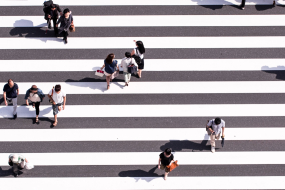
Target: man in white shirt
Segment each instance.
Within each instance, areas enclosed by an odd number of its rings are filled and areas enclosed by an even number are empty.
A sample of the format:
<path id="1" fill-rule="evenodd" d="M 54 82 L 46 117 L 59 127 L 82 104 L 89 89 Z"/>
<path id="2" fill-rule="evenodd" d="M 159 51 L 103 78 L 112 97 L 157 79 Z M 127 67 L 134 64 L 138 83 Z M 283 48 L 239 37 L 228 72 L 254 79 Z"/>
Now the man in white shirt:
<path id="1" fill-rule="evenodd" d="M 54 114 L 55 123 L 54 121 L 53 126 L 56 126 L 58 122 L 57 117 L 58 112 L 62 110 L 61 109 L 65 110 L 66 98 L 66 94 L 65 92 L 61 90 L 61 86 L 60 85 L 56 85 L 55 88 L 54 88 L 49 92 L 48 96 L 50 100 L 51 103 L 52 101 L 53 116 Z M 62 105 L 62 108 L 61 107 Z"/>
<path id="2" fill-rule="evenodd" d="M 217 117 L 217 118 L 210 120 L 206 126 L 207 131 L 209 136 L 210 136 L 211 150 L 214 154 L 215 150 L 215 139 L 219 140 L 221 132 L 222 132 L 222 138 L 224 138 L 225 121 L 220 118 Z"/>

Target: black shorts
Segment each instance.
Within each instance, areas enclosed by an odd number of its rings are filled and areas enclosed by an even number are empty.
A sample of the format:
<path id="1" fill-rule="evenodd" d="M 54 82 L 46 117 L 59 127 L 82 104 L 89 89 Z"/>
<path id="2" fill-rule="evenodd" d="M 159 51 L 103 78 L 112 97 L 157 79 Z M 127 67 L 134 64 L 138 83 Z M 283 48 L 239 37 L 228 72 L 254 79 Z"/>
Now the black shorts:
<path id="1" fill-rule="evenodd" d="M 142 59 L 140 64 L 138 64 L 138 69 L 144 69 L 144 59 Z"/>

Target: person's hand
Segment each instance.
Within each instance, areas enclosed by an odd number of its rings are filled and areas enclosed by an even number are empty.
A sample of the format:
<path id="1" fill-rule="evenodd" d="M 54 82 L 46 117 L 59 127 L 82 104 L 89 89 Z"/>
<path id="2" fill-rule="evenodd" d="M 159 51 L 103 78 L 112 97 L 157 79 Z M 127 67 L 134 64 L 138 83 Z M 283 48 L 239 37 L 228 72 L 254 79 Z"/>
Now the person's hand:
<path id="1" fill-rule="evenodd" d="M 8 104 L 6 100 L 5 101 L 5 105 L 8 106 Z"/>
<path id="2" fill-rule="evenodd" d="M 158 169 L 160 169 L 160 165 L 158 165 Z"/>
<path id="3" fill-rule="evenodd" d="M 132 40 L 135 42 L 136 42 L 136 40 Z"/>
<path id="4" fill-rule="evenodd" d="M 51 15 L 48 15 L 48 18 L 51 18 Z"/>
<path id="5" fill-rule="evenodd" d="M 53 100 L 53 105 L 57 105 L 56 104 Z"/>
<path id="6" fill-rule="evenodd" d="M 63 110 L 65 109 L 65 105 L 62 106 Z"/>
<path id="7" fill-rule="evenodd" d="M 61 11 L 60 13 L 61 17 L 63 14 Z"/>
<path id="8" fill-rule="evenodd" d="M 29 106 L 29 102 L 27 100 L 26 105 Z"/>
<path id="9" fill-rule="evenodd" d="M 56 24 L 56 27 L 58 27 L 58 24 Z"/>

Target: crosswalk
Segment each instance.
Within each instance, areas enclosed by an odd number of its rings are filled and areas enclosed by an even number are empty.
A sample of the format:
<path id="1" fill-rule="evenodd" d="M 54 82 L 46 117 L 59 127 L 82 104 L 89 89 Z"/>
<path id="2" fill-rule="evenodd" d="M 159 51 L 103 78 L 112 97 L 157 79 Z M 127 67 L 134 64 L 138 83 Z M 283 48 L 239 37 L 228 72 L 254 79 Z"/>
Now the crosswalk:
<path id="1" fill-rule="evenodd" d="M 69 7 L 73 14 L 76 32 L 69 35 L 68 44 L 64 44 L 61 38 L 53 38 L 53 31 L 46 31 L 47 26 L 42 14 L 42 3 L 37 0 L 0 0 L 0 87 L 11 77 L 19 86 L 17 120 L 12 119 L 12 106 L 6 107 L 0 98 L 0 179 L 1 189 L 9 189 L 12 184 L 24 190 L 77 189 L 230 189 L 285 189 L 285 128 L 284 95 L 285 53 L 283 1 L 279 0 L 276 7 L 271 7 L 272 1 L 264 0 L 246 1 L 246 10 L 239 10 L 239 0 L 178 0 L 174 1 L 146 0 L 142 1 L 120 0 L 53 0 L 64 8 Z M 145 67 L 141 78 L 132 77 L 128 87 L 124 87 L 124 78 L 122 74 L 113 81 L 108 91 L 105 79 L 95 76 L 94 72 L 103 65 L 103 59 L 110 53 L 114 53 L 119 63 L 126 52 L 134 48 L 134 40 L 142 40 L 146 48 Z M 64 111 L 58 113 L 59 123 L 55 128 L 51 128 L 53 118 L 51 106 L 46 97 L 40 107 L 40 124 L 34 123 L 35 109 L 25 105 L 24 94 L 33 84 L 37 85 L 46 95 L 55 84 L 61 84 L 62 88 L 67 94 L 67 104 Z M 215 154 L 210 152 L 209 137 L 205 130 L 207 120 L 219 116 L 226 121 L 224 148 L 218 140 Z M 19 178 L 14 178 L 7 162 L 8 155 L 12 153 L 22 153 L 36 167 L 30 171 L 23 170 Z M 180 166 L 170 173 L 166 182 L 162 177 L 164 172 L 156 168 L 160 152 L 170 147 Z"/>

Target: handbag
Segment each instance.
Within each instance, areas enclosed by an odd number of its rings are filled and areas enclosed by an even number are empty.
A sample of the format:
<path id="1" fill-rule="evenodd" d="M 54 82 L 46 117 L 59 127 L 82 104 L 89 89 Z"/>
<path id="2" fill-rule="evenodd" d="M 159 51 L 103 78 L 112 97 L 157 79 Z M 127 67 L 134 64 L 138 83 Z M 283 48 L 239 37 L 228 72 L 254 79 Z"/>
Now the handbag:
<path id="1" fill-rule="evenodd" d="M 138 65 L 142 64 L 141 63 L 141 59 L 142 60 L 140 57 L 139 55 L 138 57 L 138 52 L 136 47 L 136 51 L 137 55 L 134 55 L 132 56 L 135 60 Z"/>
<path id="2" fill-rule="evenodd" d="M 134 74 L 137 73 L 137 65 L 136 67 L 133 63 L 132 65 L 132 60 L 131 58 L 131 62 L 129 66 L 128 67 L 128 73 Z"/>
<path id="3" fill-rule="evenodd" d="M 100 70 L 97 70 L 95 73 L 96 76 L 103 77 L 104 75 L 104 71 Z"/>
<path id="4" fill-rule="evenodd" d="M 71 32 L 75 32 L 75 26 L 74 25 L 70 25 L 69 30 Z"/>
<path id="5" fill-rule="evenodd" d="M 180 165 L 177 164 L 178 160 L 174 161 L 176 162 L 171 163 L 171 165 L 170 166 L 166 166 L 166 167 L 168 171 L 169 172 L 173 170 Z"/>
<path id="6" fill-rule="evenodd" d="M 53 102 L 54 102 L 52 98 L 53 98 L 53 91 L 54 87 L 53 87 L 51 96 L 52 102 L 49 98 L 49 103 L 53 104 Z"/>
<path id="7" fill-rule="evenodd" d="M 30 164 L 32 163 L 27 162 L 25 165 L 25 169 L 30 170 L 34 168 L 34 165 Z"/>

